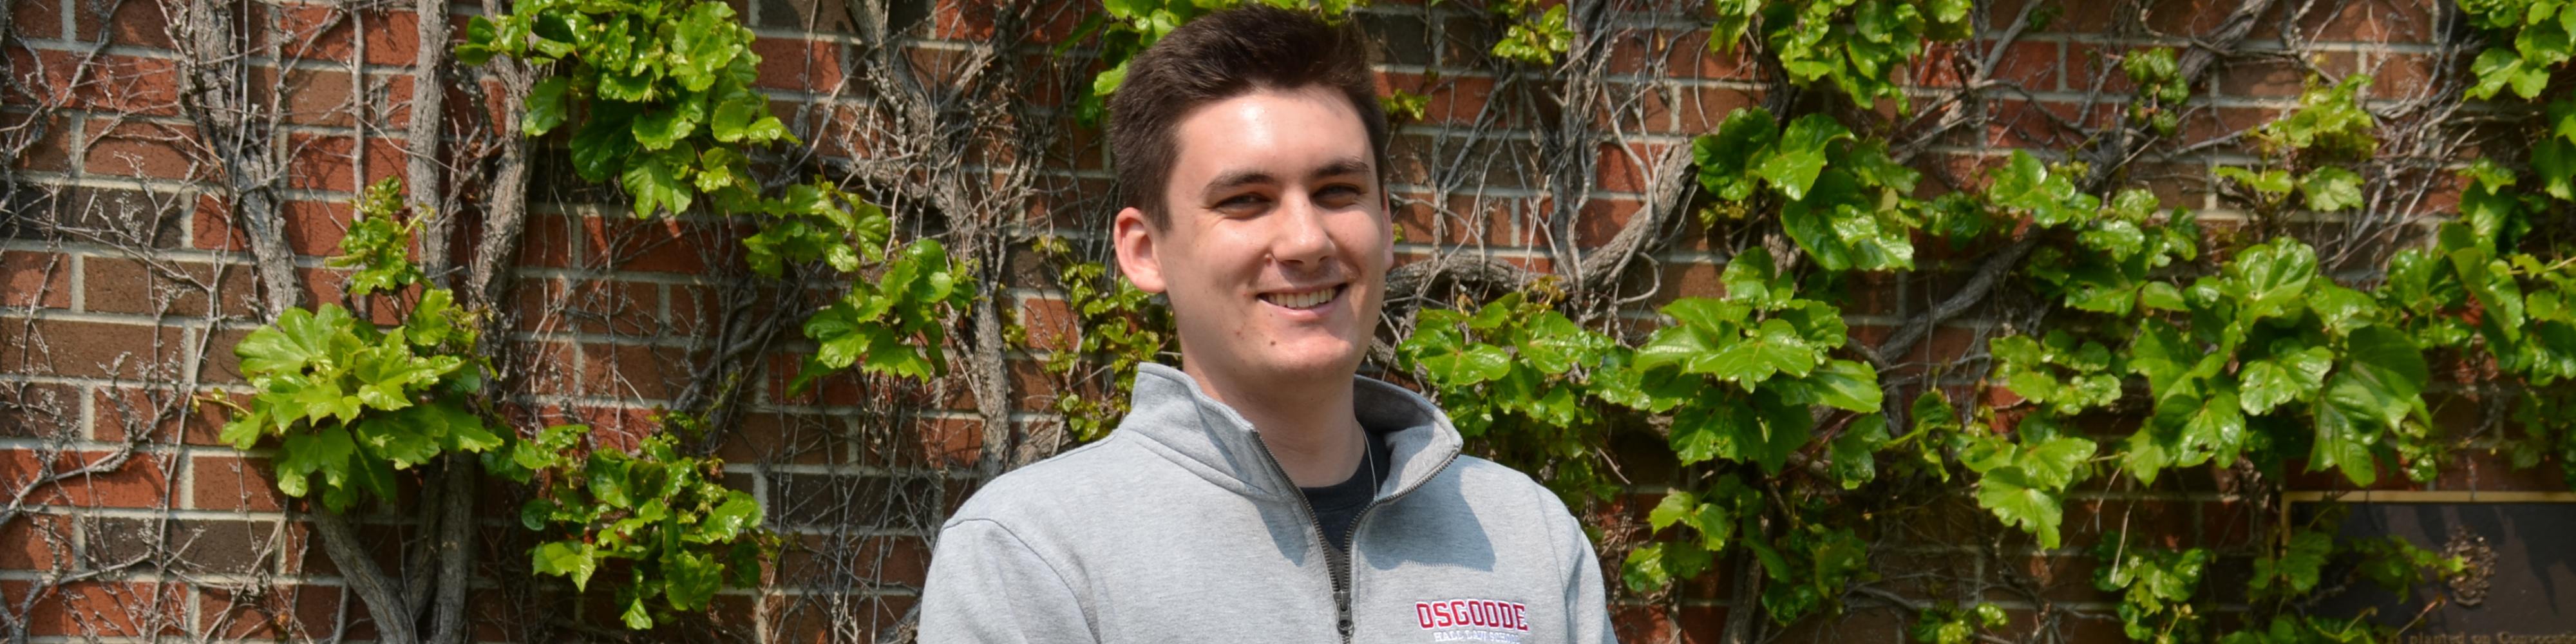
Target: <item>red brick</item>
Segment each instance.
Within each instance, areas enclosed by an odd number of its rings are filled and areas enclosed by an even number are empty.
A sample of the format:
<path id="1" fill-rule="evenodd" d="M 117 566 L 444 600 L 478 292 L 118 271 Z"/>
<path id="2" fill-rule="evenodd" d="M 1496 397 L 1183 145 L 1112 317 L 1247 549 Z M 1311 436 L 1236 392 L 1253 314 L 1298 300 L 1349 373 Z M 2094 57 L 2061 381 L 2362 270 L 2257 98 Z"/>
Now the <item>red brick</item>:
<path id="1" fill-rule="evenodd" d="M 379 132 L 397 133 L 407 132 L 412 94 L 408 77 L 397 77 L 389 81 L 382 79 L 372 81 L 377 92 L 381 92 L 382 99 L 370 99 L 369 119 L 376 124 Z M 461 110 L 450 110 L 448 114 L 466 113 Z"/>
<path id="2" fill-rule="evenodd" d="M 2011 44 L 1997 64 L 1991 76 L 1993 80 L 2016 84 L 2029 91 L 2055 91 L 2061 88 L 2060 72 L 2064 66 L 2064 51 L 2058 43 L 2021 41 Z"/>
<path id="3" fill-rule="evenodd" d="M 996 8 L 983 3 L 966 0 L 937 0 L 931 12 L 934 25 L 933 38 L 973 41 L 984 41 L 990 39 L 993 33 Z"/>
<path id="4" fill-rule="evenodd" d="M 289 141 L 294 153 L 286 179 L 289 188 L 348 193 L 356 193 L 361 187 L 354 182 L 353 139 L 343 136 L 289 135 Z M 402 175 L 408 160 L 401 145 L 394 141 L 380 138 L 368 140 L 366 164 L 370 181 Z"/>
<path id="5" fill-rule="evenodd" d="M 417 14 L 411 11 L 387 10 L 380 13 L 369 14 L 364 17 L 363 30 L 367 45 L 366 62 L 372 65 L 414 65 L 417 45 L 419 40 Z M 464 32 L 461 21 L 450 26 L 450 38 L 460 38 Z M 394 81 L 407 86 L 411 82 L 409 77 L 403 77 Z"/>
<path id="6" fill-rule="evenodd" d="M 661 305 L 661 284 L 601 280 L 576 282 L 572 298 L 562 303 L 574 321 L 577 330 L 590 333 L 606 332 L 629 336 L 660 336 L 666 329 L 655 321 Z"/>
<path id="7" fill-rule="evenodd" d="M 2077 122 L 2078 116 L 2074 106 L 2060 103 L 2010 100 L 1999 100 L 1992 103 L 1994 117 L 1986 127 L 1993 146 L 2010 148 L 2056 149 L 2058 142 L 2073 140 L 2066 124 Z"/>
<path id="8" fill-rule="evenodd" d="M 11 26 L 22 38 L 37 39 L 50 39 L 62 37 L 63 29 L 60 17 L 61 0 L 22 0 L 11 6 Z"/>
<path id="9" fill-rule="evenodd" d="M 640 402 L 668 399 L 689 383 L 693 364 L 681 349 L 649 347 L 632 345 L 590 344 L 582 346 L 585 373 L 582 392 Z"/>
<path id="10" fill-rule="evenodd" d="M 10 364 L 16 373 L 87 377 L 142 378 L 147 369 L 175 368 L 184 335 L 181 329 L 112 323 L 50 319 L 0 318 L 0 364 Z"/>
<path id="11" fill-rule="evenodd" d="M 121 461 L 116 460 L 113 451 L 71 451 L 41 454 L 18 450 L 0 451 L 0 480 L 30 481 L 40 477 L 64 477 L 51 484 L 33 489 L 27 498 L 30 503 L 95 507 L 133 508 L 170 508 L 174 482 L 161 465 L 160 457 L 150 453 L 131 453 Z M 99 467 L 101 471 L 77 475 L 64 475 L 88 467 Z"/>
<path id="12" fill-rule="evenodd" d="M 71 292 L 69 282 L 72 266 L 69 255 L 18 251 L 0 252 L 0 279 L 5 279 L 5 292 L 0 292 L 0 305 L 16 307 L 40 306 L 46 308 L 69 308 Z"/>
<path id="13" fill-rule="evenodd" d="M 1491 78 L 1468 77 L 1446 77 L 1434 90 L 1427 93 L 1428 99 L 1424 113 L 1431 122 L 1463 122 L 1472 121 L 1485 109 L 1495 90 L 1494 82 Z"/>
<path id="14" fill-rule="evenodd" d="M 290 248 L 298 255 L 331 256 L 339 254 L 338 245 L 346 233 L 346 229 L 354 211 L 346 202 L 290 200 L 279 203 L 279 213 L 286 221 L 285 236 Z"/>
<path id="15" fill-rule="evenodd" d="M 1642 203 L 1632 200 L 1617 200 L 1595 199 L 1585 204 L 1575 217 L 1576 243 L 1588 248 L 1601 246 L 1611 241 L 1642 208 Z"/>
<path id="16" fill-rule="evenodd" d="M 210 190 L 198 196 L 190 217 L 192 247 L 203 250 L 218 250 L 241 251 L 247 250 L 247 241 L 232 226 L 229 199 Z"/>
<path id="17" fill-rule="evenodd" d="M 93 401 L 94 419 L 91 434 L 94 440 L 106 442 L 127 442 L 129 428 L 146 428 L 149 433 L 140 440 L 201 445 L 218 444 L 217 438 L 226 416 L 219 405 L 203 404 L 191 395 L 162 390 L 122 387 L 97 389 Z"/>
<path id="18" fill-rule="evenodd" d="M 846 444 L 825 432 L 791 430 L 789 421 L 775 413 L 752 413 L 742 416 L 735 427 L 717 448 L 716 456 L 728 462 L 743 463 L 824 464 L 842 460 L 848 450 Z"/>
<path id="19" fill-rule="evenodd" d="M 1738 109 L 1752 107 L 1757 104 L 1755 97 L 1741 90 L 1712 87 L 1692 87 L 1676 91 L 1680 100 L 1672 107 L 1680 120 L 1676 125 L 1678 131 L 1686 133 L 1700 133 L 1713 132 Z"/>
<path id="20" fill-rule="evenodd" d="M 687 224 L 670 218 L 638 219 L 618 217 L 599 218 L 604 233 L 598 243 L 585 248 L 598 251 L 586 257 L 588 265 L 606 265 L 620 270 L 692 274 L 705 272 L 707 265 L 705 259 L 735 245 L 732 239 L 719 239 L 720 228 Z"/>
<path id="21" fill-rule="evenodd" d="M 631 451 L 635 449 L 642 438 L 661 429 L 661 424 L 654 419 L 655 411 L 646 409 L 577 406 L 564 411 L 564 415 L 570 422 L 589 425 L 592 429 L 589 435 L 595 447 Z"/>
<path id="22" fill-rule="evenodd" d="M 105 5 L 73 1 L 76 37 L 85 41 L 96 41 L 103 36 L 114 44 L 160 49 L 170 49 L 174 46 L 168 36 L 169 23 L 165 6 L 158 3 L 144 3 L 122 2 Z M 115 6 L 114 15 L 103 23 L 93 10 L 102 6 Z"/>
<path id="23" fill-rule="evenodd" d="M 2430 43 L 2438 37 L 2431 30 L 2434 23 L 2429 11 L 2430 6 L 2401 3 L 2369 3 L 2318 8 L 2309 12 L 2301 26 L 2310 38 L 2320 41 L 2353 41 L 2369 44 L 2398 43 Z"/>
<path id="24" fill-rule="evenodd" d="M 2235 3 L 2224 3 L 2213 0 L 2190 0 L 2179 2 L 2159 2 L 2147 8 L 2148 28 L 2153 32 L 2204 38 L 2219 27 L 2235 7 Z M 2278 24 L 2282 6 L 2275 5 L 2262 17 L 2257 20 L 2257 24 Z M 2098 27 L 2087 31 L 2099 31 Z"/>
<path id="25" fill-rule="evenodd" d="M 2374 76 L 2374 82 L 2368 92 L 2371 98 L 2392 99 L 2405 98 L 2425 91 L 2435 74 L 2436 61 L 2430 55 L 2393 53 L 2375 53 L 2372 57 L 2372 67 L 2367 71 Z"/>
<path id="26" fill-rule="evenodd" d="M 201 510 L 277 511 L 284 507 L 286 499 L 275 487 L 276 475 L 273 464 L 268 459 L 208 454 L 195 456 L 190 464 L 193 481 L 189 508 Z"/>
<path id="27" fill-rule="evenodd" d="M 1723 641 L 1723 633 L 1729 609 L 1724 607 L 1687 605 L 1678 608 L 1674 620 L 1680 641 L 1689 644 L 1716 644 Z"/>
<path id="28" fill-rule="evenodd" d="M 46 51 L 47 67 L 63 66 L 60 71 L 68 71 L 73 67 L 86 67 L 84 81 L 76 91 L 75 105 L 105 112 L 130 112 L 160 116 L 178 116 L 176 62 L 167 59 L 137 56 L 101 55 L 84 63 L 82 58 L 73 53 Z M 68 82 L 74 77 L 51 71 L 54 75 L 49 80 L 55 83 Z"/>
<path id="29" fill-rule="evenodd" d="M 1019 325 L 1027 331 L 1028 348 L 1052 351 L 1072 350 L 1080 340 L 1080 319 L 1072 313 L 1065 301 L 1051 298 L 1030 298 L 1021 301 L 1015 312 Z"/>
<path id="30" fill-rule="evenodd" d="M 193 128 L 153 123 L 131 122 L 119 123 L 109 120 L 92 120 L 88 128 L 88 149 L 84 157 L 86 171 L 92 173 L 165 179 L 184 179 L 201 178 L 198 165 L 190 153 L 195 135 Z"/>
<path id="31" fill-rule="evenodd" d="M 1721 297 L 1724 290 L 1718 279 L 1723 268 L 1712 264 L 1675 262 L 1663 264 L 1663 287 L 1675 297 Z"/>
<path id="32" fill-rule="evenodd" d="M 2238 97 L 2266 97 L 2295 99 L 2304 91 L 2306 78 L 2304 70 L 2293 62 L 2273 59 L 2243 59 L 2221 64 L 2213 71 L 2219 82 L 2218 92 L 2223 96 Z"/>
<path id="33" fill-rule="evenodd" d="M 337 607 L 342 594 L 320 586 L 281 585 L 263 589 L 261 594 L 236 598 L 230 589 L 218 587 L 204 587 L 199 597 L 198 615 L 203 624 L 220 624 L 224 629 L 210 633 L 215 637 L 229 639 L 265 639 L 286 640 L 292 636 L 328 630 L 338 617 Z M 364 610 L 360 605 L 352 605 L 353 615 Z"/>
<path id="34" fill-rule="evenodd" d="M 2069 498 L 2066 504 L 2061 531 L 2066 547 L 2089 547 L 2109 532 L 2126 531 L 2132 543 L 2150 547 L 2174 549 L 2204 546 L 2196 542 L 2196 514 L 2198 502 L 2109 498 Z"/>
<path id="35" fill-rule="evenodd" d="M 761 56 L 759 80 L 754 83 L 756 87 L 786 90 L 828 92 L 844 78 L 838 44 L 821 41 L 803 41 L 779 38 L 764 38 L 752 42 L 751 52 Z"/>
<path id="36" fill-rule="evenodd" d="M 182 584 L 114 583 L 91 581 L 70 581 L 54 587 L 25 610 L 25 634 L 40 638 L 121 638 L 183 635 L 185 625 L 176 618 L 185 604 L 187 586 Z M 28 581 L 0 581 L 0 596 L 7 596 L 14 603 L 25 600 L 32 589 Z"/>
<path id="37" fill-rule="evenodd" d="M 13 571 L 67 569 L 73 567 L 72 529 L 69 516 L 37 513 L 25 513 L 15 520 L 0 525 L 0 545 L 0 563 L 0 569 Z"/>
<path id="38" fill-rule="evenodd" d="M 1618 641 L 1635 643 L 1660 644 L 1678 641 L 1672 638 L 1674 628 L 1669 615 L 1659 607 L 1622 605 L 1611 607 L 1611 616 Z"/>
<path id="39" fill-rule="evenodd" d="M 15 130 L 21 128 L 40 129 L 42 135 L 28 149 L 21 153 L 20 162 L 25 169 L 53 172 L 68 172 L 73 170 L 72 161 L 76 135 L 73 129 L 80 119 L 58 115 L 48 115 L 38 123 L 31 114 L 0 114 L 0 126 Z"/>
<path id="40" fill-rule="evenodd" d="M 98 256 L 86 258 L 83 263 L 85 292 L 84 301 L 86 310 L 98 312 L 144 314 L 203 312 L 204 297 L 195 297 L 195 307 L 173 306 L 180 293 L 188 289 L 168 279 L 140 261 L 125 258 Z"/>

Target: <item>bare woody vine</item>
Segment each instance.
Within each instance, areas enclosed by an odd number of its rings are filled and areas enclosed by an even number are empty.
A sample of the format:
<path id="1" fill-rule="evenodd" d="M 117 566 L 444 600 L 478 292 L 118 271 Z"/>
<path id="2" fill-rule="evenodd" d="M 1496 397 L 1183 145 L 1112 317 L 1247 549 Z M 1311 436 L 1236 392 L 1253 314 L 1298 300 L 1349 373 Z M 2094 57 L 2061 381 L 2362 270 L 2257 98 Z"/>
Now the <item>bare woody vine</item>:
<path id="1" fill-rule="evenodd" d="M 2042 582 L 1999 565 L 1968 572 L 1900 557 L 1901 543 L 1957 547 L 1992 563 L 2067 546 L 2070 495 L 2216 473 L 2229 494 L 2276 509 L 2289 479 L 2321 471 L 2356 487 L 2437 480 L 2469 450 L 2502 453 L 2515 468 L 2572 465 L 2576 284 L 2564 216 L 2576 199 L 2576 98 L 2554 76 L 2576 52 L 2576 8 L 2550 0 L 2477 0 L 2434 8 L 2432 74 L 2403 89 L 2315 64 L 2301 20 L 2347 6 L 2321 0 L 2240 0 L 2208 33 L 2153 33 L 2130 2 L 2109 28 L 2124 43 L 2091 60 L 2078 114 L 2009 125 L 2029 144 L 1963 167 L 1931 162 L 2002 122 L 2000 103 L 2030 92 L 2000 75 L 2004 51 L 2066 10 L 2046 1 L 2000 11 L 1965 0 L 1434 1 L 1394 8 L 1344 0 L 1262 0 L 1354 19 L 1373 11 L 1471 17 L 1482 30 L 1386 47 L 1475 46 L 1442 64 L 1488 73 L 1492 97 L 1462 124 L 1400 152 L 1398 208 L 1433 213 L 1422 258 L 1399 267 L 1371 370 L 1439 399 L 1478 453 L 1535 474 L 1592 526 L 1630 601 L 1673 606 L 1690 580 L 1710 577 L 1736 600 L 1723 637 L 1744 644 L 1856 610 L 1897 610 L 1925 644 L 2063 641 L 2072 620 L 2112 620 L 2135 641 L 2281 644 L 2379 642 L 2378 626 L 2310 614 L 2316 599 L 2364 582 L 2402 589 L 2461 573 L 2468 562 L 2391 540 L 2338 538 L 2333 510 L 2261 529 L 2254 551 L 2175 547 L 2099 529 L 2093 585 L 2118 599 L 2107 615 L 2053 603 Z M 181 351 L 237 355 L 242 384 L 212 385 L 186 370 L 145 370 L 149 426 L 221 408 L 220 442 L 261 455 L 384 642 L 465 642 L 475 578 L 495 579 L 514 611 L 604 610 L 613 620 L 519 619 L 507 639 L 759 639 L 806 610 L 840 641 L 908 638 L 874 530 L 935 528 L 954 481 L 992 476 L 1114 429 L 1136 364 L 1173 357 L 1168 312 L 1104 267 L 1107 190 L 1042 170 L 1082 166 L 1128 58 L 1185 21 L 1242 0 L 997 3 L 981 40 L 928 61 L 900 44 L 936 24 L 894 24 L 897 8 L 871 0 L 803 16 L 858 35 L 834 87 L 870 100 L 786 114 L 759 88 L 764 61 L 732 5 L 705 0 L 487 0 L 459 35 L 428 19 L 409 85 L 421 97 L 461 78 L 467 113 L 412 103 L 402 177 L 365 188 L 327 272 L 300 273 L 285 233 L 285 90 L 254 86 L 248 59 L 294 56 L 327 28 L 247 35 L 248 5 L 162 0 L 184 85 L 171 107 L 195 132 L 193 170 L 242 236 L 257 307 L 226 314 L 223 278 L 159 266 L 247 332 L 231 347 L 196 339 Z M 546 358 L 512 339 L 523 323 L 562 311 L 515 304 L 533 186 L 562 201 L 614 201 L 638 221 L 714 230 L 707 279 L 723 283 L 649 432 L 614 434 L 540 410 Z M 757 411 L 772 370 L 786 398 L 859 391 L 851 442 L 895 440 L 928 408 L 963 393 L 980 428 L 976 461 L 916 473 L 932 483 L 838 494 L 834 528 L 775 517 L 716 453 Z M 1675 60 L 1721 61 L 1756 79 L 1760 104 L 1713 115 L 1687 145 L 1637 146 L 1654 105 Z M 2290 61 L 2308 76 L 2296 107 L 2254 126 L 2228 130 L 2195 93 L 2221 64 L 2259 57 Z M 1497 172 L 1523 176 L 1538 196 L 1516 198 L 1544 263 L 1498 260 L 1452 201 Z M 154 429 L 19 482 L 0 522 L 31 521 L 33 491 L 153 459 Z M 1581 243 L 1606 148 L 1627 153 L 1645 201 L 1604 243 Z M 1839 303 L 1940 274 L 1959 278 L 1885 333 L 1858 334 Z M 157 222 L 117 224 L 78 213 L 15 223 L 158 262 Z M 2232 216 L 2210 222 L 2151 188 L 2178 178 L 2174 163 L 2222 154 L 2230 163 L 2203 177 Z M 1695 243 L 1724 260 L 1722 297 L 1673 297 L 1660 258 Z M 1050 326 L 1008 314 L 1016 261 L 1041 265 L 1072 320 Z M 1381 100 L 1396 122 L 1421 122 L 1457 80 L 1426 72 Z M 1049 420 L 1014 420 L 1012 355 L 1036 358 Z M 26 639 L 38 600 L 82 579 L 55 576 L 0 612 L 12 641 Z M 84 567 L 83 578 L 184 568 L 168 540 L 139 558 Z M 804 587 L 790 608 L 720 609 L 727 588 Z M 1967 317 L 1989 320 L 1957 360 L 1926 345 Z M 27 76 L 8 89 L 40 117 L 67 100 Z M 2220 590 L 2209 571 L 2225 556 L 2252 560 L 2250 587 Z M 40 124 L 5 130 L 12 169 L 45 137 Z M 275 600 L 256 579 L 223 587 L 241 607 Z M 407 525 L 387 559 L 366 521 Z M 2278 28 L 2282 52 L 2240 47 L 2257 27 Z M 340 302 L 309 302 L 305 280 L 332 280 Z M 383 6 L 346 4 L 327 20 L 362 22 Z M 1644 69 L 1613 69 L 1623 47 L 1648 50 Z M 484 515 L 509 517 L 499 537 L 475 527 Z M 11 193 L 60 191 L 8 175 Z"/>

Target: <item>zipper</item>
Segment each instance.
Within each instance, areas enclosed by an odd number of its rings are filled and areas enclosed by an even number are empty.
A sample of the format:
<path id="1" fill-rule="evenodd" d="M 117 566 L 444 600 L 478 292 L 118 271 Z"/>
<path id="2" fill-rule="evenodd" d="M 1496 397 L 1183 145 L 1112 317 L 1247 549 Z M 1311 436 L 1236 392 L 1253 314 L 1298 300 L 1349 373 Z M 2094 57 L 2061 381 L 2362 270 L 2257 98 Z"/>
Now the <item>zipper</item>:
<path id="1" fill-rule="evenodd" d="M 1334 602 L 1336 607 L 1336 625 L 1343 644 L 1348 644 L 1353 640 L 1354 630 L 1351 601 L 1355 562 L 1346 550 L 1333 547 L 1311 504 L 1300 490 L 1293 494 L 1313 527 L 1312 532 L 1327 557 L 1327 564 L 1332 576 Z M 1355 514 L 1342 542 L 1348 547 L 1356 547 L 1356 534 L 1374 508 L 1397 500 L 1411 493 L 1414 488 L 1405 488 L 1384 499 L 1374 499 Z M 1292 489 L 1297 487 L 1264 443 L 1256 438 L 1255 444 L 1280 480 L 1289 482 Z M 1435 477 L 1453 462 L 1458 454 L 1452 451 L 1425 479 Z M 1364 449 L 1372 449 L 1364 444 Z"/>

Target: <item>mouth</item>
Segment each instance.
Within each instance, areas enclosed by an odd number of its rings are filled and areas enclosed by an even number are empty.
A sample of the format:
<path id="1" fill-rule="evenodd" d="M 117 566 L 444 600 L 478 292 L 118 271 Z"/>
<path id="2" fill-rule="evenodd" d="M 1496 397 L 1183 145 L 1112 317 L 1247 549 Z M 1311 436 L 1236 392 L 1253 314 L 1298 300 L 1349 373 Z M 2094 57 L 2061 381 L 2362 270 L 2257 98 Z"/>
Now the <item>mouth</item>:
<path id="1" fill-rule="evenodd" d="M 1285 308 L 1296 310 L 1309 310 L 1320 307 L 1334 301 L 1348 285 L 1335 285 L 1335 286 L 1300 292 L 1278 292 L 1264 293 L 1257 296 L 1263 301 Z"/>

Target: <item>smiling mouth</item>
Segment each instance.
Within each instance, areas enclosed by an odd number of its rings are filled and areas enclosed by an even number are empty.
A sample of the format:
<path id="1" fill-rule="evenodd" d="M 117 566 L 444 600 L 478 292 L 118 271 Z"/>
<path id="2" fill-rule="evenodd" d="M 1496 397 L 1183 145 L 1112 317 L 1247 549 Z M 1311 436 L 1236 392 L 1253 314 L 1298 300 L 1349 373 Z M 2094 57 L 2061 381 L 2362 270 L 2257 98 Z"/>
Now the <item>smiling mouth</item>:
<path id="1" fill-rule="evenodd" d="M 1336 286 L 1331 288 L 1299 293 L 1268 293 L 1258 296 L 1262 300 L 1286 308 L 1297 310 L 1305 310 L 1315 308 L 1333 301 L 1346 286 Z"/>

